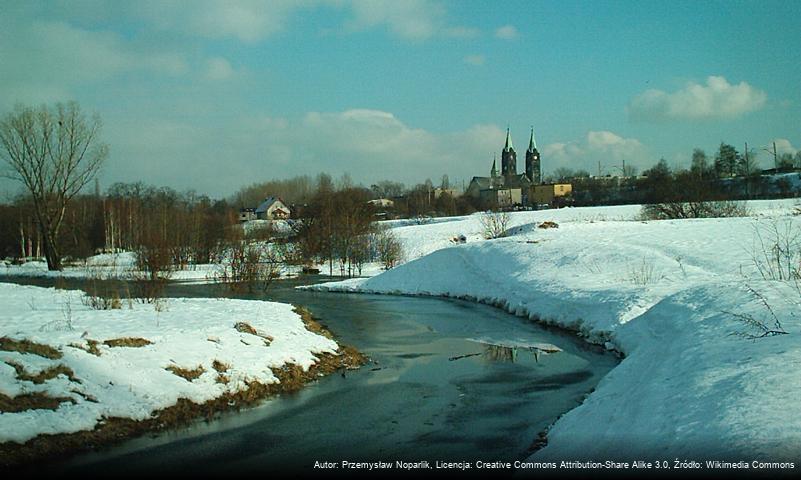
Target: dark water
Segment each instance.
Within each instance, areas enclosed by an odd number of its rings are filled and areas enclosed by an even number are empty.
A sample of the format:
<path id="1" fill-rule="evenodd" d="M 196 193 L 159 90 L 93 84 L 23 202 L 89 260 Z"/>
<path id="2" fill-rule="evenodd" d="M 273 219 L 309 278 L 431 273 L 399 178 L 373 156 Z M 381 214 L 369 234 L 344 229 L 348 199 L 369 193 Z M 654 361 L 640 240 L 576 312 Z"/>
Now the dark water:
<path id="1" fill-rule="evenodd" d="M 604 375 L 618 363 L 616 359 L 563 332 L 546 329 L 491 307 L 457 300 L 307 292 L 292 288 L 299 280 L 278 282 L 267 294 L 246 296 L 292 303 L 306 307 L 343 342 L 354 345 L 373 360 L 361 370 L 328 376 L 294 394 L 282 395 L 258 407 L 166 433 L 136 439 L 98 452 L 76 456 L 68 462 L 41 466 L 36 469 L 80 474 L 114 470 L 132 474 L 146 473 L 213 474 L 311 469 L 315 461 L 415 460 L 512 460 L 525 458 L 538 434 L 559 416 L 578 405 Z M 215 296 L 220 293 L 214 285 L 173 284 L 169 288 L 169 296 Z M 519 345 L 546 343 L 558 346 L 562 352 L 545 355 Z M 303 281 L 321 281 L 320 276 Z M 26 281 L 41 284 L 44 280 Z"/>

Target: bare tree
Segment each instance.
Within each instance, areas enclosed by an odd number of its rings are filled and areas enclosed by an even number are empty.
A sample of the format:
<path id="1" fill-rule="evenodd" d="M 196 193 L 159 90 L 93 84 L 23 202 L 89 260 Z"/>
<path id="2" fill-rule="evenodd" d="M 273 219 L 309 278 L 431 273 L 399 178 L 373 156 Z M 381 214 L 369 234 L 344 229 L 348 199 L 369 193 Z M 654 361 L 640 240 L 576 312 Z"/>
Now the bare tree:
<path id="1" fill-rule="evenodd" d="M 108 147 L 99 141 L 100 120 L 97 115 L 88 120 L 77 103 L 71 102 L 50 108 L 44 105 L 38 108 L 19 106 L 0 121 L 0 155 L 12 169 L 3 176 L 21 181 L 31 196 L 34 215 L 42 236 L 44 250 L 49 270 L 60 270 L 61 264 L 58 241 L 58 236 L 69 202 L 95 177 L 108 153 Z"/>

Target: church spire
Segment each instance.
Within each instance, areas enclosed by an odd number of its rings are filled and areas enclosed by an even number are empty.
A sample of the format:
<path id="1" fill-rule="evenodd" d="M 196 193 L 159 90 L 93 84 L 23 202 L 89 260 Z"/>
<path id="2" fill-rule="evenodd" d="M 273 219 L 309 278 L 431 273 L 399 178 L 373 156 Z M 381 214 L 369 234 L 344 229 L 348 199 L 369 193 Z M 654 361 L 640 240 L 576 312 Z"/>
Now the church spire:
<path id="1" fill-rule="evenodd" d="M 493 162 L 491 170 L 491 177 L 493 178 L 497 177 L 496 156 L 493 157 Z"/>
<path id="2" fill-rule="evenodd" d="M 536 142 L 534 134 L 534 129 L 532 125 L 531 130 L 531 134 L 530 141 L 528 149 L 529 152 L 533 152 L 537 149 Z"/>
<path id="3" fill-rule="evenodd" d="M 506 140 L 504 148 L 504 152 L 505 151 L 515 150 L 513 148 L 509 127 L 507 127 L 507 131 Z"/>

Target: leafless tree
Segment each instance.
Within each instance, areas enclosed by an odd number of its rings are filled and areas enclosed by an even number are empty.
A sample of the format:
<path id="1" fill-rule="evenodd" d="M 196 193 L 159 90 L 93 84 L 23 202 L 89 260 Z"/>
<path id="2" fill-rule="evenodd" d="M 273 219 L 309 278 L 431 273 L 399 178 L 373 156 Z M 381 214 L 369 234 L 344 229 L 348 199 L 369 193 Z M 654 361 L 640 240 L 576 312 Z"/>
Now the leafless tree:
<path id="1" fill-rule="evenodd" d="M 108 147 L 99 140 L 101 124 L 98 115 L 88 119 L 75 102 L 48 107 L 44 105 L 38 108 L 19 106 L 0 121 L 0 155 L 10 167 L 10 172 L 4 172 L 4 176 L 21 181 L 31 196 L 34 215 L 42 236 L 44 251 L 49 270 L 59 270 L 61 266 L 58 238 L 68 203 L 95 177 L 108 153 Z"/>

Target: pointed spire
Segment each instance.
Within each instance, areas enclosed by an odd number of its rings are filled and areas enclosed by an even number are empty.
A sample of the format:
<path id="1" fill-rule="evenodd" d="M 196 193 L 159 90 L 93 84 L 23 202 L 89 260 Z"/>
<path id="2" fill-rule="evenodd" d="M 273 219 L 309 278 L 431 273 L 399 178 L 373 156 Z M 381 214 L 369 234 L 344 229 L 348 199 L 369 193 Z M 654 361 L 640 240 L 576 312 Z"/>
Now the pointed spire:
<path id="1" fill-rule="evenodd" d="M 531 133 L 530 142 L 528 150 L 532 152 L 537 149 L 534 133 L 534 128 L 532 125 L 531 129 Z"/>
<path id="2" fill-rule="evenodd" d="M 507 126 L 507 132 L 505 145 L 504 147 L 504 151 L 514 150 L 513 149 L 509 126 L 508 128 Z"/>
<path id="3" fill-rule="evenodd" d="M 496 157 L 497 156 L 493 155 L 493 162 L 491 170 L 491 176 L 492 178 L 497 177 Z"/>

